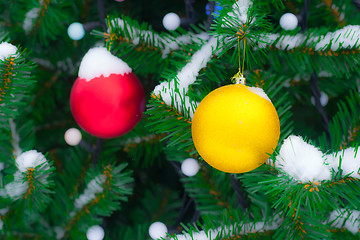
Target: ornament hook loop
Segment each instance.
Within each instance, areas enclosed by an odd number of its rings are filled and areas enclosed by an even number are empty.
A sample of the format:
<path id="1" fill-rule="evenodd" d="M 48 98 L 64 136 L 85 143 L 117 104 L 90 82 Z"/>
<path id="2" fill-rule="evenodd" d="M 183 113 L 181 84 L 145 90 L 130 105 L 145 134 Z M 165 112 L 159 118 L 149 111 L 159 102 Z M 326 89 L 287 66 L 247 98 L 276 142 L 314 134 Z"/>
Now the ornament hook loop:
<path id="1" fill-rule="evenodd" d="M 240 84 L 245 85 L 246 83 L 246 79 L 242 73 L 240 72 L 237 73 L 231 78 L 232 82 L 235 82 L 235 84 L 239 84 L 242 83 Z"/>

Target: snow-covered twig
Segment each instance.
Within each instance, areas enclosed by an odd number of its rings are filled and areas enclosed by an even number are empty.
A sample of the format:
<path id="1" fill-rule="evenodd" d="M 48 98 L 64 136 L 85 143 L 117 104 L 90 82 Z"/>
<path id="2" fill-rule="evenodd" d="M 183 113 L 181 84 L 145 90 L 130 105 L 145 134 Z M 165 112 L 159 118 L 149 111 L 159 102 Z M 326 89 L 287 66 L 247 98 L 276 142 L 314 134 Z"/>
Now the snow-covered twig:
<path id="1" fill-rule="evenodd" d="M 166 58 L 171 51 L 179 50 L 183 44 L 184 45 L 194 43 L 200 43 L 208 39 L 208 35 L 204 32 L 196 34 L 190 32 L 184 35 L 181 35 L 177 37 L 171 37 L 173 36 L 163 34 L 163 35 L 157 33 L 149 30 L 141 30 L 138 28 L 129 24 L 121 18 L 117 18 L 112 21 L 111 24 L 121 29 L 121 31 L 130 35 L 129 41 L 136 45 L 140 43 L 142 39 L 152 44 L 154 47 L 161 49 L 163 58 Z"/>
<path id="2" fill-rule="evenodd" d="M 103 191 L 103 187 L 102 186 L 105 182 L 106 179 L 105 176 L 101 175 L 99 175 L 89 182 L 83 193 L 76 199 L 74 204 L 76 209 L 79 210 L 96 198 L 96 194 L 100 193 Z M 74 214 L 73 212 L 71 215 Z"/>
<path id="3" fill-rule="evenodd" d="M 11 132 L 12 140 L 11 142 L 13 147 L 13 154 L 15 158 L 19 156 L 22 152 L 22 149 L 21 149 L 19 144 L 20 138 L 16 130 L 16 125 L 13 119 L 9 119 L 10 128 Z"/>
<path id="4" fill-rule="evenodd" d="M 278 156 L 276 158 L 275 167 L 279 169 L 290 176 L 295 180 L 301 182 L 313 182 L 330 181 L 332 177 L 332 172 L 336 173 L 341 169 L 343 176 L 350 175 L 348 176 L 360 179 L 359 171 L 360 167 L 360 155 L 356 155 L 356 148 L 348 148 L 343 151 L 333 153 L 325 155 L 318 149 L 312 145 L 304 141 L 301 137 L 292 135 L 285 139 Z"/>
<path id="5" fill-rule="evenodd" d="M 330 223 L 332 227 L 340 229 L 345 228 L 349 231 L 355 235 L 356 234 L 360 231 L 360 211 L 356 210 L 343 209 L 339 209 L 332 211 L 327 222 Z"/>
<path id="6" fill-rule="evenodd" d="M 213 55 L 215 50 L 217 46 L 217 42 L 216 38 L 210 38 L 208 42 L 203 45 L 192 57 L 189 63 L 186 64 L 178 73 L 176 77 L 168 82 L 166 81 L 161 83 L 154 88 L 153 94 L 160 95 L 162 99 L 168 106 L 172 106 L 172 100 L 176 105 L 172 107 L 175 107 L 179 112 L 183 112 L 187 108 L 192 119 L 197 103 L 191 102 L 190 98 L 186 95 L 190 85 L 194 83 L 201 69 L 204 68 Z M 183 102 L 185 106 L 180 105 Z M 185 107 L 185 109 L 181 108 Z"/>
<path id="7" fill-rule="evenodd" d="M 6 185 L 3 189 L 0 190 L 0 196 L 5 197 L 9 197 L 14 200 L 21 198 L 29 191 L 29 185 L 26 173 L 29 171 L 33 171 L 36 167 L 41 166 L 45 170 L 50 168 L 48 163 L 44 155 L 40 153 L 35 150 L 30 150 L 19 155 L 16 159 L 16 164 L 18 171 L 14 175 L 14 180 Z M 42 183 L 45 184 L 48 182 L 47 178 L 48 174 L 41 176 Z"/>
<path id="8" fill-rule="evenodd" d="M 272 221 L 262 222 L 238 223 L 230 226 L 220 227 L 216 229 L 211 229 L 207 231 L 203 230 L 198 232 L 194 232 L 190 235 L 189 233 L 176 235 L 176 239 L 181 240 L 189 240 L 193 239 L 202 240 L 209 240 L 218 239 L 218 236 L 229 236 L 242 235 L 246 235 L 250 233 L 261 232 L 278 229 L 281 223 L 281 219 L 276 215 Z"/>
<path id="9" fill-rule="evenodd" d="M 5 42 L 1 42 L 3 43 L 0 43 L 0 60 L 4 60 L 12 55 L 15 55 L 18 49 L 13 45 L 9 43 Z"/>
<path id="10" fill-rule="evenodd" d="M 273 34 L 271 33 L 263 35 L 258 43 L 258 48 L 264 48 L 272 45 L 277 48 L 281 50 L 290 50 L 302 46 L 314 46 L 313 50 L 318 51 L 322 51 L 330 46 L 331 50 L 335 51 L 357 47 L 359 47 L 360 43 L 360 25 L 348 25 L 334 32 L 329 32 L 325 35 L 313 36 L 307 36 L 306 34 L 300 33 L 292 36 L 288 35 Z"/>

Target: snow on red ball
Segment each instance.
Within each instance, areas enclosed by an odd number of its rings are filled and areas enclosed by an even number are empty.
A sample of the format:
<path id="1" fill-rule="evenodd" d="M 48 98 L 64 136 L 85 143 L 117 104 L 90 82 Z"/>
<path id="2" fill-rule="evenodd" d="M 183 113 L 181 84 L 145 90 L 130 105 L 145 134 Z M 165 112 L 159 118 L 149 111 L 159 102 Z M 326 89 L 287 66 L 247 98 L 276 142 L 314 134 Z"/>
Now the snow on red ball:
<path id="1" fill-rule="evenodd" d="M 125 134 L 134 128 L 140 120 L 145 107 L 145 98 L 143 89 L 141 83 L 132 72 L 121 74 L 111 74 L 107 77 L 102 76 L 96 77 L 88 81 L 82 78 L 78 78 L 73 85 L 70 96 L 70 105 L 73 116 L 79 126 L 92 135 L 102 138 L 114 138 Z"/>

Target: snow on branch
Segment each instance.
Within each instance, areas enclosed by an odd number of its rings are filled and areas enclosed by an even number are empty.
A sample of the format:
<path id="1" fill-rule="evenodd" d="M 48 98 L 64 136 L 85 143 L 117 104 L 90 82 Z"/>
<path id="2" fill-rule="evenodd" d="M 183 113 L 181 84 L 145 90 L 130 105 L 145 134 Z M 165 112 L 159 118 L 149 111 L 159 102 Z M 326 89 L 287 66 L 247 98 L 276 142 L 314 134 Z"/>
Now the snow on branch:
<path id="1" fill-rule="evenodd" d="M 0 60 L 4 60 L 8 58 L 12 55 L 15 55 L 18 49 L 13 45 L 9 43 L 5 42 L 1 42 L 3 43 L 0 43 Z"/>
<path id="2" fill-rule="evenodd" d="M 103 187 L 102 186 L 105 182 L 106 181 L 106 177 L 103 175 L 99 175 L 89 182 L 83 193 L 75 200 L 75 204 L 74 204 L 76 209 L 81 209 L 86 205 L 88 204 L 96 198 L 96 194 L 100 193 L 103 191 Z"/>
<path id="3" fill-rule="evenodd" d="M 330 47 L 332 51 L 336 51 L 345 49 L 349 49 L 359 47 L 360 43 L 360 25 L 348 25 L 334 32 L 329 32 L 324 35 L 315 36 L 312 34 L 309 36 L 305 34 L 299 33 L 292 36 L 288 35 L 272 34 L 273 33 L 263 35 L 258 43 L 258 48 L 265 48 L 271 45 L 279 49 L 284 50 L 289 50 L 303 46 L 312 47 L 316 51 L 322 51 L 327 48 Z"/>
<path id="4" fill-rule="evenodd" d="M 172 106 L 172 101 L 176 104 L 172 107 L 174 107 L 180 112 L 188 111 L 191 118 L 193 116 L 197 103 L 191 102 L 189 97 L 186 95 L 190 85 L 194 83 L 198 75 L 200 70 L 205 67 L 210 60 L 217 46 L 217 42 L 216 38 L 210 38 L 208 42 L 203 45 L 192 57 L 190 61 L 179 71 L 176 77 L 168 82 L 166 81 L 161 83 L 154 88 L 153 94 L 160 95 L 162 99 L 168 106 Z M 184 103 L 184 106 L 183 106 L 179 103 Z"/>
<path id="5" fill-rule="evenodd" d="M 126 39 L 136 45 L 140 44 L 142 41 L 146 41 L 146 43 L 160 49 L 162 52 L 162 57 L 165 58 L 169 55 L 171 51 L 179 50 L 183 44 L 184 45 L 194 43 L 199 43 L 199 45 L 203 41 L 208 39 L 208 35 L 204 32 L 196 34 L 190 32 L 186 34 L 175 37 L 170 35 L 164 34 L 159 34 L 150 30 L 142 30 L 133 24 L 129 24 L 127 21 L 120 18 L 113 19 L 111 22 L 112 27 L 121 29 L 121 32 L 124 33 Z M 110 35 L 112 34 L 110 31 Z"/>
<path id="6" fill-rule="evenodd" d="M 330 223 L 332 227 L 340 229 L 345 228 L 353 234 L 357 234 L 360 230 L 360 211 L 356 210 L 342 209 L 339 209 L 332 211 L 327 222 Z"/>
<path id="7" fill-rule="evenodd" d="M 0 196 L 4 198 L 8 197 L 14 200 L 16 200 L 22 198 L 26 193 L 29 188 L 29 187 L 28 183 L 23 175 L 18 171 L 12 176 L 14 176 L 14 180 L 11 182 L 5 185 L 3 189 L 0 189 Z"/>
<path id="8" fill-rule="evenodd" d="M 49 165 L 45 157 L 42 153 L 38 152 L 35 150 L 31 150 L 23 153 L 16 158 L 16 164 L 20 172 L 25 172 L 29 170 L 30 168 L 34 169 L 39 166 L 44 165 L 45 165 L 44 169 L 49 169 Z"/>
<path id="9" fill-rule="evenodd" d="M 272 221 L 264 222 L 237 223 L 233 225 L 229 226 L 218 227 L 217 229 L 210 229 L 206 231 L 203 230 L 198 232 L 194 232 L 191 234 L 188 233 L 184 234 L 178 234 L 175 239 L 182 240 L 189 240 L 193 239 L 202 240 L 210 240 L 217 239 L 221 236 L 227 236 L 246 235 L 250 233 L 255 233 L 268 231 L 278 229 L 280 225 L 282 220 L 276 215 Z"/>
<path id="10" fill-rule="evenodd" d="M 337 172 L 342 171 L 342 176 L 348 176 L 360 179 L 359 171 L 360 167 L 360 156 L 356 154 L 356 148 L 349 148 L 338 152 L 325 155 L 318 149 L 312 145 L 304 141 L 301 137 L 292 135 L 285 139 L 278 156 L 276 158 L 275 167 L 279 169 L 290 176 L 295 180 L 301 182 L 313 182 L 330 181 L 332 177 L 332 174 Z"/>
<path id="11" fill-rule="evenodd" d="M 249 7 L 253 6 L 252 5 L 252 1 L 250 0 L 237 0 L 232 6 L 232 11 L 227 14 L 227 18 L 226 16 L 223 21 L 229 23 L 231 23 L 232 26 L 238 26 L 238 21 L 234 22 L 233 19 L 237 19 L 242 23 L 240 24 L 245 24 L 247 21 L 247 14 Z"/>
<path id="12" fill-rule="evenodd" d="M 32 30 L 36 20 L 39 16 L 39 14 L 41 9 L 37 7 L 33 8 L 31 10 L 26 13 L 25 18 L 23 24 L 23 28 L 26 34 L 29 34 Z"/>
<path id="13" fill-rule="evenodd" d="M 172 106 L 179 111 L 177 112 L 188 113 L 190 118 L 192 118 L 198 103 L 192 102 L 190 98 L 187 95 L 188 90 L 190 85 L 194 83 L 201 69 L 204 68 L 216 51 L 220 46 L 220 42 L 214 37 L 210 37 L 208 41 L 195 53 L 187 64 L 180 70 L 175 78 L 161 83 L 155 87 L 153 94 L 162 98 L 166 105 Z M 247 13 L 249 8 L 253 3 L 249 0 L 237 0 L 232 7 L 232 11 L 228 13 L 229 18 L 239 18 L 241 22 L 245 23 L 247 20 Z M 189 40 L 183 40 L 182 42 L 176 43 L 170 48 L 177 49 L 179 43 L 183 43 Z M 164 52 L 167 53 L 169 50 L 165 48 Z M 181 36 L 185 39 L 189 37 Z M 223 40 L 220 36 L 219 40 Z M 204 36 L 208 38 L 205 34 Z"/>
<path id="14" fill-rule="evenodd" d="M 16 130 L 16 125 L 13 119 L 9 119 L 9 123 L 11 132 L 12 139 L 11 141 L 13 149 L 13 154 L 15 158 L 19 156 L 22 152 L 22 148 L 21 150 L 19 143 L 20 139 L 18 132 Z"/>
<path id="15" fill-rule="evenodd" d="M 233 225 L 229 226 L 221 227 L 214 229 L 210 229 L 206 231 L 203 230 L 198 232 L 192 231 L 192 234 L 187 233 L 183 234 L 179 234 L 173 239 L 182 240 L 189 240 L 193 239 L 202 240 L 209 240 L 218 239 L 219 236 L 229 236 L 246 235 L 250 233 L 255 233 L 269 231 L 278 229 L 282 223 L 282 219 L 277 215 L 270 221 L 265 222 L 243 223 L 237 223 Z M 340 229 L 345 228 L 349 231 L 355 235 L 359 232 L 360 228 L 360 211 L 355 210 L 343 209 L 338 209 L 331 212 L 329 217 L 324 224 L 330 224 L 331 228 Z"/>
<path id="16" fill-rule="evenodd" d="M 6 185 L 3 189 L 0 190 L 0 197 L 9 197 L 14 200 L 19 199 L 32 193 L 30 192 L 35 189 L 33 183 L 33 174 L 34 170 L 38 167 L 42 167 L 42 170 L 46 170 L 50 168 L 49 164 L 43 154 L 38 152 L 36 150 L 32 150 L 25 152 L 18 156 L 15 161 L 17 166 L 18 170 L 14 175 L 14 180 Z M 50 175 L 48 173 L 37 178 L 44 185 L 48 183 L 47 177 Z"/>

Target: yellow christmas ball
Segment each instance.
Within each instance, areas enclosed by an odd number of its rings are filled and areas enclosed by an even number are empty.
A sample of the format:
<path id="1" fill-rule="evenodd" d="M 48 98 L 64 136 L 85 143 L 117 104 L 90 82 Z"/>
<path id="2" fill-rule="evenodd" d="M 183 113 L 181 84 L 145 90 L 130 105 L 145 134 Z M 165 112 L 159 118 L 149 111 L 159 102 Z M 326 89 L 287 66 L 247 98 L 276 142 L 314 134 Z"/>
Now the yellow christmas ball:
<path id="1" fill-rule="evenodd" d="M 250 87 L 240 84 L 234 84 L 221 87 L 211 92 L 201 101 L 194 114 L 192 122 L 192 136 L 195 147 L 202 158 L 210 165 L 218 170 L 230 173 L 241 173 L 250 171 L 262 165 L 269 157 L 273 152 L 277 145 L 280 133 L 280 125 L 278 116 L 275 108 L 268 97 L 261 88 Z"/>

